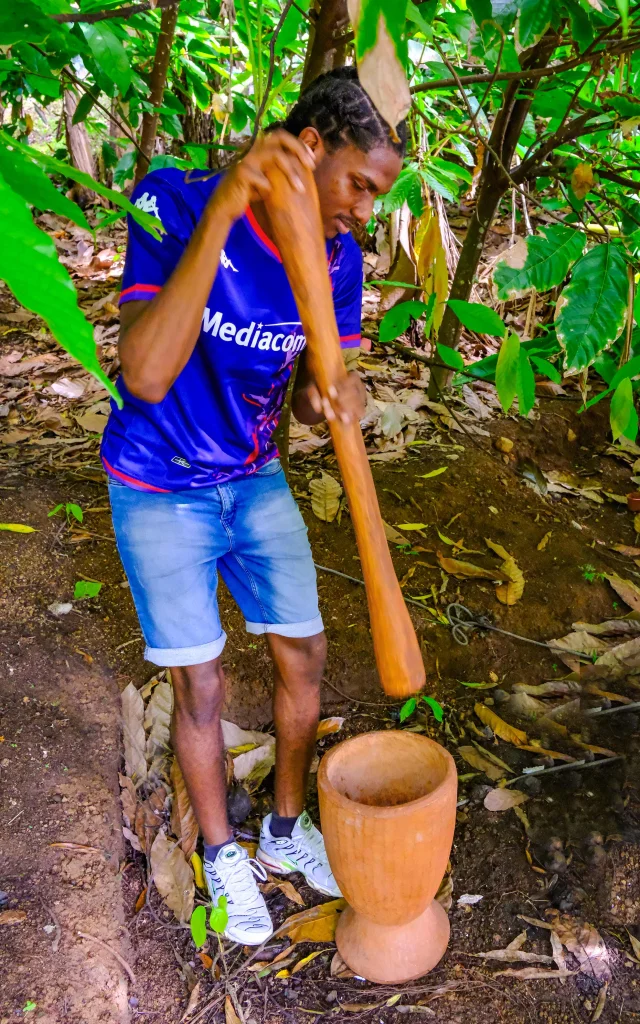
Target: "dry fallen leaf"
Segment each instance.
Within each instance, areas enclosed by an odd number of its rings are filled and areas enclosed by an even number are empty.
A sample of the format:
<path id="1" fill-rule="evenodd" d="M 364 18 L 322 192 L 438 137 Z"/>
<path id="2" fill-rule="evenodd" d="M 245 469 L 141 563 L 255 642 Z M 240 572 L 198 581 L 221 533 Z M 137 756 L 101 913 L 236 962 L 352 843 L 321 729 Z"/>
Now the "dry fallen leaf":
<path id="1" fill-rule="evenodd" d="M 343 717 L 330 717 L 319 722 L 317 727 L 316 740 L 320 739 L 327 735 L 340 731 L 345 720 Z"/>
<path id="2" fill-rule="evenodd" d="M 528 923 L 555 933 L 563 946 L 578 959 L 582 972 L 603 983 L 610 980 L 609 956 L 605 943 L 594 927 L 578 918 L 574 918 L 567 914 L 561 914 L 557 909 L 551 909 L 546 912 L 546 921 L 521 915 L 520 918 Z"/>
<path id="3" fill-rule="evenodd" d="M 475 957 L 506 962 L 523 962 L 549 964 L 553 963 L 553 958 L 547 955 L 534 953 L 506 947 L 505 949 L 491 950 L 484 952 L 468 954 Z"/>
<path id="4" fill-rule="evenodd" d="M 330 976 L 335 978 L 348 979 L 355 977 L 354 973 L 343 960 L 338 951 L 336 952 L 332 960 L 330 968 Z"/>
<path id="5" fill-rule="evenodd" d="M 500 580 L 504 575 L 499 570 L 491 569 L 486 569 L 471 563 L 453 558 L 444 557 L 439 551 L 436 554 L 439 564 L 444 571 L 459 578 L 469 578 L 488 579 L 493 581 Z"/>
<path id="6" fill-rule="evenodd" d="M 148 767 L 148 773 L 153 779 L 164 778 L 170 749 L 170 727 L 173 704 L 173 693 L 171 684 L 162 680 L 154 689 L 145 711 L 144 726 L 148 734 L 146 744 L 146 756 Z"/>
<path id="7" fill-rule="evenodd" d="M 123 726 L 123 739 L 126 773 L 132 780 L 136 786 L 146 779 L 147 775 L 146 748 L 146 738 L 144 728 L 144 704 L 141 696 L 133 683 L 129 683 L 121 695 Z"/>
<path id="8" fill-rule="evenodd" d="M 346 901 L 342 899 L 335 899 L 319 905 L 287 918 L 274 934 L 274 938 L 288 936 L 294 944 L 305 941 L 312 942 L 330 942 L 334 940 L 339 913 L 346 905 Z"/>
<path id="9" fill-rule="evenodd" d="M 324 949 L 313 952 L 304 957 L 294 965 L 291 971 L 291 976 L 299 972 L 299 971 L 318 956 L 329 951 Z"/>
<path id="10" fill-rule="evenodd" d="M 150 857 L 154 883 L 169 907 L 180 922 L 186 923 L 190 920 L 193 909 L 195 892 L 193 871 L 179 846 L 169 841 L 165 833 L 161 831 L 156 837 L 151 848 Z"/>
<path id="11" fill-rule="evenodd" d="M 594 1012 L 591 1018 L 591 1024 L 595 1024 L 600 1018 L 604 1009 L 606 1001 L 609 983 L 605 982 L 599 990 L 595 1008 L 594 1007 Z"/>
<path id="12" fill-rule="evenodd" d="M 176 758 L 174 757 L 171 768 L 170 779 L 173 790 L 172 799 L 171 827 L 175 836 L 182 839 L 181 847 L 185 858 L 190 860 L 196 849 L 199 830 L 193 809 L 190 802 L 183 776 Z"/>
<path id="13" fill-rule="evenodd" d="M 584 679 L 594 678 L 603 680 L 614 681 L 626 679 L 627 677 L 640 671 L 640 636 L 634 638 L 610 648 L 598 657 L 594 664 L 583 666 L 581 674 Z"/>
<path id="14" fill-rule="evenodd" d="M 521 980 L 540 980 L 565 979 L 572 976 L 572 972 L 565 970 L 565 971 L 541 968 L 525 968 L 521 969 L 508 969 L 497 972 L 495 976 L 507 976 L 519 978 Z"/>
<path id="15" fill-rule="evenodd" d="M 409 542 L 401 533 L 392 526 L 384 521 L 383 522 L 384 532 L 387 540 L 390 544 L 406 546 Z"/>
<path id="16" fill-rule="evenodd" d="M 322 470 L 320 477 L 312 480 L 309 485 L 312 509 L 316 517 L 326 522 L 330 522 L 334 520 L 339 510 L 342 487 L 334 477 Z"/>
<path id="17" fill-rule="evenodd" d="M 37 532 L 33 527 L 24 524 L 14 523 L 0 523 L 0 530 L 18 533 L 27 534 Z M 7 443 L 6 442 L 6 438 L 2 439 Z"/>
<path id="18" fill-rule="evenodd" d="M 274 890 L 278 890 L 290 900 L 300 906 L 305 906 L 305 902 L 301 896 L 290 881 L 284 880 L 271 880 L 266 883 L 260 885 L 259 887 L 263 894 L 267 895 Z"/>
<path id="19" fill-rule="evenodd" d="M 512 726 L 503 720 L 494 712 L 484 704 L 476 703 L 474 706 L 475 713 L 484 725 L 488 725 L 497 736 L 502 739 L 517 746 L 527 743 L 527 736 L 525 732 Z"/>
<path id="20" fill-rule="evenodd" d="M 192 990 L 189 996 L 188 1002 L 185 1011 L 180 1019 L 180 1023 L 187 1021 L 190 1016 L 194 1013 L 200 998 L 200 990 L 201 982 L 197 981 Z"/>
<path id="21" fill-rule="evenodd" d="M 528 797 L 525 793 L 515 789 L 495 788 L 487 793 L 484 800 L 484 805 L 486 809 L 496 812 L 508 810 L 527 801 Z"/>
<path id="22" fill-rule="evenodd" d="M 543 537 L 537 546 L 537 551 L 544 551 L 548 544 L 552 535 L 552 531 L 548 531 Z"/>
<path id="23" fill-rule="evenodd" d="M 242 781 L 246 789 L 250 792 L 256 789 L 268 774 L 275 763 L 275 738 L 264 733 L 262 738 L 267 741 L 261 745 L 238 755 L 233 760 L 234 775 L 238 781 Z"/>
<path id="24" fill-rule="evenodd" d="M 468 765 L 483 772 L 493 781 L 503 778 L 505 774 L 505 770 L 494 764 L 477 751 L 473 746 L 462 746 L 458 748 L 458 752 Z"/>
<path id="25" fill-rule="evenodd" d="M 485 543 L 500 557 L 504 559 L 500 567 L 500 574 L 506 577 L 508 582 L 496 587 L 496 598 L 505 605 L 513 605 L 522 597 L 524 586 L 524 576 L 515 559 L 503 546 L 485 538 Z"/>
<path id="26" fill-rule="evenodd" d="M 616 592 L 626 604 L 628 604 L 635 612 L 640 612 L 640 588 L 636 584 L 629 580 L 624 579 L 617 574 L 605 574 L 605 577 Z"/>
<path id="27" fill-rule="evenodd" d="M 0 926 L 10 926 L 22 923 L 27 920 L 27 915 L 25 911 L 21 910 L 6 910 L 1 912 L 0 913 Z"/>
<path id="28" fill-rule="evenodd" d="M 514 442 L 509 438 L 501 436 L 494 441 L 494 446 L 496 449 L 504 454 L 509 454 L 512 450 L 514 446 Z"/>
<path id="29" fill-rule="evenodd" d="M 242 1024 L 242 1022 L 235 1010 L 230 995 L 226 995 L 225 1000 L 225 1024 Z"/>

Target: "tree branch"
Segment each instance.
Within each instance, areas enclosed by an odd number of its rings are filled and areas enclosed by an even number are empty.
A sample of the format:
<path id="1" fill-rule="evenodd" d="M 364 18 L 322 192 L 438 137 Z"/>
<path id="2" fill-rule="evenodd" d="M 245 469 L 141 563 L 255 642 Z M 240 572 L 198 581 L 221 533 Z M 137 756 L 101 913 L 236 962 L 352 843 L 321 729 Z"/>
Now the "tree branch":
<path id="1" fill-rule="evenodd" d="M 91 13 L 54 14 L 49 16 L 55 21 L 65 23 L 76 23 L 80 22 L 92 24 L 102 20 L 118 18 L 127 19 L 138 13 L 154 9 L 165 9 L 179 4 L 181 0 L 158 0 L 154 3 L 150 0 L 145 1 L 116 9 L 98 11 Z"/>
<path id="2" fill-rule="evenodd" d="M 629 178 L 619 174 L 616 172 L 600 168 L 596 168 L 596 173 L 598 174 L 599 178 L 608 180 L 626 187 L 633 188 L 633 191 L 640 192 L 640 181 Z"/>
<path id="3" fill-rule="evenodd" d="M 614 126 L 614 122 L 604 125 L 587 126 L 586 124 L 594 115 L 594 111 L 588 111 L 575 118 L 563 128 L 555 132 L 534 151 L 529 158 L 522 162 L 513 172 L 512 176 L 514 181 L 519 184 L 531 176 L 537 167 L 554 149 L 583 135 L 595 132 L 610 130 Z"/>
<path id="4" fill-rule="evenodd" d="M 286 0 L 281 12 L 280 17 L 272 33 L 269 45 L 269 65 L 267 79 L 264 92 L 260 106 L 257 112 L 254 126 L 250 142 L 254 142 L 260 128 L 261 121 L 267 106 L 273 78 L 275 63 L 275 48 L 279 34 L 281 30 L 287 15 L 293 3 L 293 0 Z"/>
<path id="5" fill-rule="evenodd" d="M 587 63 L 591 64 L 596 62 L 605 56 L 637 49 L 640 45 L 640 38 L 633 37 L 633 40 L 627 39 L 624 44 L 629 44 L 631 40 L 633 45 L 623 45 L 618 49 L 601 50 L 587 56 L 583 55 L 562 63 L 528 71 L 492 73 L 482 73 L 466 75 L 461 74 L 460 78 L 464 86 L 482 83 L 507 82 L 517 82 L 530 79 L 540 79 L 546 77 L 552 77 Z M 418 84 L 410 88 L 412 93 L 416 93 L 451 88 L 457 85 L 456 79 L 452 77 L 447 79 L 441 79 Z"/>

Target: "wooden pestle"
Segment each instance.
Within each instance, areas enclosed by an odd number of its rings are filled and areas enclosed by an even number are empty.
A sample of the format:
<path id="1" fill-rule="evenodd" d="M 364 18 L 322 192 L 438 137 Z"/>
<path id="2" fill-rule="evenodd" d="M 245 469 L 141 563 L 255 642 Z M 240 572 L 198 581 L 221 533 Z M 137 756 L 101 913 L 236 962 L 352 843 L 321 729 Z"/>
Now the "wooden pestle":
<path id="1" fill-rule="evenodd" d="M 336 420 L 329 424 L 334 446 L 348 499 L 365 581 L 375 656 L 381 684 L 386 693 L 395 697 L 404 697 L 422 689 L 426 676 L 420 648 L 394 569 L 380 513 L 374 484 L 359 423 L 355 420 L 348 425 Z M 318 195 L 312 172 L 305 172 L 306 193 L 295 192 L 282 172 L 276 168 L 268 174 L 273 187 L 266 204 L 273 232 L 296 302 L 307 344 L 311 369 L 322 395 L 346 376 L 335 316 Z"/>

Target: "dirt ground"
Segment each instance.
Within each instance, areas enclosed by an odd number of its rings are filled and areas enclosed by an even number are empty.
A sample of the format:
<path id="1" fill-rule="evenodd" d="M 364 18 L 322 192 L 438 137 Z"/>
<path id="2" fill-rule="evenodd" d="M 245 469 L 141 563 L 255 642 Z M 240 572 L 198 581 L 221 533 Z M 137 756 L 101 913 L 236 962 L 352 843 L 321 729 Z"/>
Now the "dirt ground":
<path id="1" fill-rule="evenodd" d="M 121 757 L 118 694 L 130 680 L 141 686 L 155 670 L 143 661 L 138 625 L 111 535 L 105 483 L 78 471 L 49 475 L 8 468 L 0 483 L 0 522 L 28 523 L 37 533 L 1 533 L 0 654 L 2 673 L 0 736 L 3 907 L 23 920 L 0 927 L 0 1024 L 24 1018 L 49 1024 L 145 1021 L 180 1022 L 195 981 L 201 981 L 203 1000 L 212 983 L 189 938 L 156 908 L 156 916 L 134 910 L 144 884 L 138 856 L 123 841 L 117 791 Z M 322 1015 L 389 1022 L 400 1011 L 411 1021 L 428 1016 L 448 1024 L 588 1021 L 629 1022 L 640 1018 L 640 972 L 626 930 L 640 940 L 639 797 L 636 785 L 638 718 L 632 714 L 610 716 L 592 729 L 589 741 L 625 755 L 626 761 L 543 777 L 528 801 L 529 836 L 515 814 L 487 812 L 482 803 L 484 775 L 460 784 L 458 823 L 452 857 L 451 943 L 445 959 L 427 979 L 402 989 L 401 1003 L 385 1006 L 397 991 L 328 975 L 333 947 L 290 980 L 238 975 L 237 994 L 247 1022 L 318 1019 Z M 541 467 L 601 474 L 604 489 L 620 495 L 631 489 L 629 465 L 603 454 L 607 443 L 604 417 L 576 417 L 573 403 L 557 398 L 537 422 L 495 420 L 489 433 L 514 439 L 513 459 L 504 459 L 486 438 L 455 437 L 456 451 L 438 445 L 413 448 L 401 462 L 373 465 L 384 519 L 393 525 L 419 520 L 428 524 L 410 554 L 394 549 L 394 562 L 409 596 L 435 592 L 435 612 L 458 599 L 504 628 L 543 641 L 566 634 L 576 620 L 596 622 L 624 611 L 600 572 L 636 576 L 634 562 L 604 545 L 636 543 L 632 515 L 621 504 L 543 497 L 524 485 L 516 470 L 529 458 Z M 448 732 L 430 718 L 423 727 L 456 752 L 456 723 L 470 719 L 478 693 L 459 682 L 483 682 L 494 671 L 507 692 L 515 682 L 539 683 L 567 673 L 552 653 L 494 633 L 483 634 L 463 648 L 432 614 L 410 605 L 427 664 L 428 690 L 443 704 Z M 319 752 L 346 735 L 372 728 L 397 728 L 399 707 L 377 689 L 363 587 L 320 571 L 320 594 L 329 642 L 329 662 L 323 694 L 323 713 L 345 715 L 343 732 L 319 742 Z M 500 975 L 505 966 L 473 957 L 473 953 L 502 948 L 527 926 L 529 950 L 548 954 L 547 934 L 519 920 L 555 907 L 595 925 L 607 946 L 611 975 L 601 1007 L 602 981 L 581 971 L 561 982 Z M 262 644 L 247 636 L 238 612 L 223 592 L 223 617 L 230 639 L 224 655 L 229 683 L 228 717 L 244 727 L 269 726 L 269 667 Z M 448 580 L 446 592 L 434 552 L 444 548 L 432 526 L 475 551 L 486 551 L 484 536 L 504 545 L 525 572 L 524 597 L 511 609 L 497 603 L 492 582 Z M 330 524 L 320 522 L 303 502 L 316 562 L 358 578 L 360 569 L 348 514 Z M 48 606 L 71 600 L 76 579 L 101 580 L 102 593 L 57 617 Z M 86 512 L 83 541 L 48 511 L 66 500 L 78 503 Z M 299 456 L 293 459 L 292 485 L 302 494 L 314 464 Z M 533 756 L 501 743 L 499 754 L 517 769 L 533 762 Z M 269 779 L 244 830 L 253 835 L 269 792 Z M 269 901 L 276 920 L 290 913 L 293 906 L 278 892 Z M 569 867 L 554 870 L 552 837 L 558 837 Z M 457 905 L 462 894 L 483 896 L 472 906 Z M 420 477 L 445 463 L 448 472 L 429 480 Z M 593 859 L 593 832 L 602 835 L 601 854 Z M 219 1001 L 203 1019 L 222 1019 Z M 294 879 L 307 904 L 317 900 Z M 328 448 L 322 465 L 336 471 Z M 552 535 L 543 551 L 536 547 L 549 530 Z"/>

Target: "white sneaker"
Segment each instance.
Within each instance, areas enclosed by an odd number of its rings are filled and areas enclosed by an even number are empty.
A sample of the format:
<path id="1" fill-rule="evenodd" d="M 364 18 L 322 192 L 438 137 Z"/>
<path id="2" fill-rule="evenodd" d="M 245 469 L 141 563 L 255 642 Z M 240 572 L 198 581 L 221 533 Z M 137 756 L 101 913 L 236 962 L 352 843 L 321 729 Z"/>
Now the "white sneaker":
<path id="1" fill-rule="evenodd" d="M 260 945 L 273 935 L 273 927 L 265 901 L 258 888 L 256 879 L 266 881 L 267 876 L 264 868 L 253 859 L 249 858 L 246 850 L 235 842 L 226 844 L 218 853 L 214 862 L 204 860 L 204 871 L 214 906 L 223 894 L 227 901 L 228 924 L 224 932 L 225 937 L 235 942 L 247 945 Z"/>
<path id="2" fill-rule="evenodd" d="M 297 871 L 303 874 L 308 884 L 319 892 L 329 896 L 340 897 L 341 893 L 329 865 L 322 835 L 312 822 L 306 811 L 299 816 L 290 837 L 277 838 L 270 832 L 271 814 L 265 818 L 261 830 L 257 859 L 275 874 L 286 874 Z"/>

